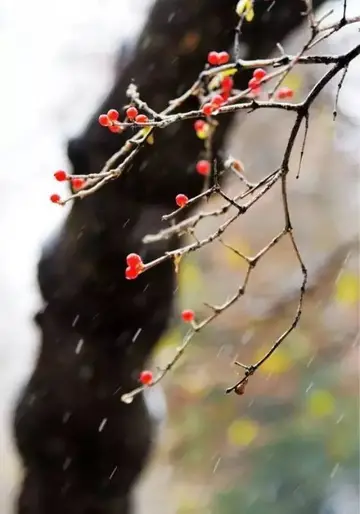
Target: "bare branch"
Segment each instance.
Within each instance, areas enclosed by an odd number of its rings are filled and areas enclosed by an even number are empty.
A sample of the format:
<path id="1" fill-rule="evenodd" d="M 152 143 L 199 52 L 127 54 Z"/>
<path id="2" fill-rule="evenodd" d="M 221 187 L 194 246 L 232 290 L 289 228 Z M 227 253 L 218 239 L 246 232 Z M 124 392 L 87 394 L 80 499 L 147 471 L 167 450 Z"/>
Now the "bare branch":
<path id="1" fill-rule="evenodd" d="M 148 121 L 139 123 L 129 120 L 117 122 L 114 130 L 122 133 L 130 128 L 138 130 L 107 162 L 100 173 L 79 177 L 86 180 L 85 187 L 58 203 L 64 204 L 73 199 L 81 199 L 93 194 L 109 182 L 129 172 L 130 165 L 155 132 L 188 120 L 203 120 L 205 129 L 197 135 L 204 140 L 204 154 L 213 173 L 213 182 L 210 186 L 210 174 L 205 181 L 205 190 L 174 211 L 163 216 L 162 220 L 171 224 L 155 234 L 148 234 L 143 241 L 146 245 L 185 234 L 191 235 L 194 241 L 184 246 L 180 246 L 143 265 L 141 274 L 167 260 L 173 260 L 177 271 L 183 256 L 207 246 L 216 240 L 246 262 L 247 267 L 244 279 L 229 299 L 219 306 L 205 304 L 212 312 L 202 320 L 192 321 L 190 329 L 171 360 L 157 375 L 150 386 L 157 384 L 176 364 L 196 334 L 234 304 L 245 294 L 251 274 L 260 260 L 284 237 L 288 237 L 302 274 L 297 308 L 290 326 L 269 346 L 269 350 L 255 364 L 247 365 L 236 362 L 244 371 L 243 377 L 225 391 L 243 394 L 250 378 L 271 356 L 298 324 L 301 315 L 307 283 L 308 273 L 296 241 L 292 226 L 287 184 L 290 171 L 290 159 L 301 127 L 304 120 L 304 133 L 296 179 L 299 177 L 307 140 L 311 106 L 326 86 L 338 73 L 343 72 L 337 90 L 334 112 L 335 120 L 339 95 L 351 62 L 360 54 L 360 44 L 354 46 L 347 53 L 340 55 L 309 55 L 309 51 L 319 43 L 348 25 L 360 22 L 360 15 L 347 19 L 347 1 L 343 0 L 343 11 L 341 19 L 331 23 L 323 24 L 331 12 L 316 20 L 312 0 L 303 0 L 310 31 L 309 38 L 296 55 L 289 55 L 278 45 L 281 55 L 273 58 L 246 60 L 240 58 L 239 41 L 244 23 L 251 22 L 253 6 L 251 2 L 240 8 L 239 21 L 235 30 L 235 61 L 210 67 L 206 65 L 189 89 L 158 112 L 142 99 L 135 83 L 130 84 L 127 91 L 128 100 L 148 115 Z M 249 115 L 258 109 L 271 109 L 282 110 L 295 118 L 285 146 L 282 161 L 278 169 L 272 171 L 256 183 L 251 183 L 246 177 L 243 165 L 229 157 L 220 171 L 212 158 L 214 138 L 224 116 L 241 111 Z M 232 223 L 251 209 L 279 182 L 284 215 L 284 227 L 255 256 L 247 256 L 223 241 L 223 236 Z M 330 67 L 301 102 L 281 101 L 288 97 L 280 87 L 286 77 L 296 66 L 312 64 Z M 241 70 L 253 70 L 266 67 L 268 72 L 262 71 L 255 84 L 250 81 L 246 89 L 238 90 L 232 86 L 225 94 L 221 83 L 226 77 L 235 76 Z M 221 178 L 230 172 L 236 173 L 242 190 L 234 195 L 230 195 L 221 188 Z M 215 196 L 224 200 L 218 209 L 202 210 L 184 219 L 187 210 Z M 205 219 L 222 217 L 216 230 L 201 239 L 195 233 L 196 228 Z M 199 108 L 181 112 L 184 103 L 191 97 L 198 98 Z M 127 404 L 147 386 L 142 386 L 123 395 L 122 400 Z M 204 103 L 212 108 L 205 110 Z"/>

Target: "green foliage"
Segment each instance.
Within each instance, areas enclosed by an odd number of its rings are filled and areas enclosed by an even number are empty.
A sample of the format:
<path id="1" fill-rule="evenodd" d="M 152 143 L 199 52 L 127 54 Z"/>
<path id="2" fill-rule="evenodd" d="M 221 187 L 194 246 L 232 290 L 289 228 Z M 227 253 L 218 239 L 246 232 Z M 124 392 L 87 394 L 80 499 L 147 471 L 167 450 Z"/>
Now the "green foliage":
<path id="1" fill-rule="evenodd" d="M 346 482 L 357 483 L 359 474 L 358 467 L 359 457 L 358 444 L 359 438 L 357 413 L 358 407 L 356 399 L 332 396 L 331 391 L 319 390 L 315 404 L 318 408 L 308 408 L 311 397 L 310 391 L 300 393 L 294 399 L 294 411 L 292 416 L 284 416 L 277 410 L 278 417 L 276 423 L 274 413 L 270 408 L 271 415 L 266 421 L 263 410 L 262 429 L 267 435 L 267 440 L 263 445 L 256 447 L 251 446 L 245 455 L 247 471 L 239 476 L 232 476 L 232 487 L 219 493 L 214 499 L 213 514 L 305 514 L 318 514 L 320 507 L 326 496 L 331 478 L 341 478 Z M 329 405 L 334 407 L 330 413 Z"/>

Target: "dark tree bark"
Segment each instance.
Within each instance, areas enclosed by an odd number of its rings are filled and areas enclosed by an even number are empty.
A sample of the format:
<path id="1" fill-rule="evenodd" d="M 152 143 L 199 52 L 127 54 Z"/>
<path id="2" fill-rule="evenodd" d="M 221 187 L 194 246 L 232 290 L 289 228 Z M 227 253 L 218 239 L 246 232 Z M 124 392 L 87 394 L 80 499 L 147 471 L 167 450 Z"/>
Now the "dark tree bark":
<path id="1" fill-rule="evenodd" d="M 128 406 L 120 401 L 121 393 L 137 387 L 137 377 L 166 327 L 171 314 L 175 285 L 174 267 L 169 261 L 129 282 L 124 279 L 125 257 L 130 252 L 139 252 L 145 261 L 156 258 L 179 243 L 176 239 L 144 247 L 141 242 L 146 234 L 161 228 L 161 216 L 173 209 L 174 196 L 180 191 L 191 196 L 200 193 L 204 179 L 193 170 L 201 154 L 202 143 L 194 136 L 191 120 L 156 132 L 154 146 L 143 148 L 125 174 L 93 195 L 74 203 L 62 229 L 45 247 L 38 269 L 38 282 L 44 301 L 44 309 L 36 317 L 40 339 L 37 363 L 16 407 L 14 419 L 15 439 L 26 471 L 16 510 L 20 514 L 130 514 L 132 488 L 145 464 L 151 448 L 152 426 L 142 394 Z M 199 75 L 210 49 L 228 49 L 232 47 L 236 22 L 235 0 L 156 0 L 147 22 L 129 57 L 121 60 L 116 83 L 82 135 L 68 144 L 68 154 L 76 174 L 99 172 L 103 164 L 124 143 L 124 137 L 112 134 L 97 123 L 97 116 L 111 108 L 122 108 L 127 102 L 125 91 L 133 78 L 143 98 L 156 110 L 162 110 L 170 100 L 186 90 Z M 246 58 L 266 57 L 285 36 L 301 22 L 305 4 L 302 0 L 276 0 L 272 9 L 268 12 L 270 2 L 258 0 L 255 20 L 244 28 L 242 40 L 246 45 Z M 230 115 L 222 118 L 215 142 L 215 153 L 220 150 L 232 123 Z M 246 72 L 240 72 L 237 79 L 243 88 L 249 78 Z M 196 107 L 190 100 L 184 109 Z"/>

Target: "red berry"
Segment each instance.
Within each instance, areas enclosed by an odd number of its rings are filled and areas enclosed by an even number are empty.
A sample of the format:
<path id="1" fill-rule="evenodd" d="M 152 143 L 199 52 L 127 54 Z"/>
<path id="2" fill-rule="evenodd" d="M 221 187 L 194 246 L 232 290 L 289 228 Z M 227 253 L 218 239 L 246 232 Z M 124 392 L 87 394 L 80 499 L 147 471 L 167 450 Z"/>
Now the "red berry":
<path id="1" fill-rule="evenodd" d="M 126 258 L 126 262 L 129 267 L 135 268 L 142 265 L 143 264 L 140 255 L 139 255 L 135 253 L 129 253 Z"/>
<path id="2" fill-rule="evenodd" d="M 218 63 L 221 65 L 228 63 L 230 59 L 230 56 L 228 52 L 224 51 L 218 54 Z"/>
<path id="3" fill-rule="evenodd" d="M 214 105 L 212 103 L 208 102 L 209 103 L 205 103 L 202 108 L 202 113 L 207 116 L 210 116 L 212 113 L 214 109 Z"/>
<path id="4" fill-rule="evenodd" d="M 277 92 L 277 97 L 280 99 L 290 98 L 293 97 L 294 93 L 295 92 L 291 89 L 287 87 L 281 87 Z"/>
<path id="5" fill-rule="evenodd" d="M 144 114 L 138 114 L 135 118 L 135 122 L 140 123 L 147 123 L 149 120 L 148 116 Z"/>
<path id="6" fill-rule="evenodd" d="M 197 162 L 196 167 L 197 172 L 202 175 L 207 175 L 210 173 L 211 169 L 211 165 L 209 161 L 205 160 L 201 160 Z"/>
<path id="7" fill-rule="evenodd" d="M 61 201 L 61 197 L 57 194 L 52 194 L 50 197 L 50 201 L 53 203 L 59 203 Z"/>
<path id="8" fill-rule="evenodd" d="M 179 207 L 181 207 L 185 206 L 188 202 L 189 201 L 188 197 L 184 194 L 178 194 L 175 199 L 176 203 Z"/>
<path id="9" fill-rule="evenodd" d="M 219 107 L 224 103 L 224 99 L 222 95 L 215 95 L 212 99 L 212 104 L 217 107 Z"/>
<path id="10" fill-rule="evenodd" d="M 121 126 L 117 125 L 111 125 L 110 127 L 109 125 L 109 130 L 113 133 L 118 133 L 122 132 L 122 130 Z"/>
<path id="11" fill-rule="evenodd" d="M 78 189 L 82 188 L 85 184 L 85 179 L 79 178 L 74 178 L 72 179 L 71 180 L 71 184 L 74 189 Z"/>
<path id="12" fill-rule="evenodd" d="M 276 96 L 277 96 L 278 99 L 282 99 L 286 98 L 286 93 L 285 88 L 280 88 L 277 92 Z"/>
<path id="13" fill-rule="evenodd" d="M 208 53 L 208 60 L 209 64 L 214 65 L 218 65 L 219 63 L 219 56 L 218 52 L 212 51 Z"/>
<path id="14" fill-rule="evenodd" d="M 55 179 L 60 182 L 63 181 L 67 180 L 68 177 L 66 172 L 62 170 L 59 170 L 54 173 L 54 175 Z"/>
<path id="15" fill-rule="evenodd" d="M 107 114 L 108 118 L 112 121 L 116 121 L 117 120 L 119 116 L 119 112 L 118 111 L 114 109 L 110 109 Z"/>
<path id="16" fill-rule="evenodd" d="M 266 75 L 267 74 L 265 70 L 261 68 L 258 68 L 254 70 L 253 74 L 253 78 L 254 78 L 258 81 L 262 80 Z"/>
<path id="17" fill-rule="evenodd" d="M 223 99 L 224 103 L 227 102 L 228 98 L 229 100 L 230 95 L 230 91 L 223 91 L 222 95 L 221 95 Z"/>
<path id="18" fill-rule="evenodd" d="M 131 120 L 135 119 L 138 114 L 138 109 L 136 107 L 132 106 L 130 106 L 126 111 L 126 116 Z"/>
<path id="19" fill-rule="evenodd" d="M 248 86 L 251 90 L 258 89 L 260 86 L 260 84 L 257 79 L 253 77 L 253 78 L 249 80 L 248 85 Z"/>
<path id="20" fill-rule="evenodd" d="M 221 82 L 221 86 L 222 90 L 228 92 L 232 90 L 234 85 L 234 82 L 232 78 L 233 77 L 227 76 L 223 78 Z"/>
<path id="21" fill-rule="evenodd" d="M 135 267 L 127 267 L 125 271 L 125 275 L 126 279 L 131 280 L 135 279 L 137 278 L 139 274 L 139 270 Z"/>
<path id="22" fill-rule="evenodd" d="M 98 119 L 98 120 L 100 124 L 101 125 L 105 127 L 111 125 L 111 121 L 106 114 L 101 114 Z"/>
<path id="23" fill-rule="evenodd" d="M 181 315 L 184 322 L 190 322 L 194 321 L 195 317 L 195 314 L 193 310 L 187 309 L 188 310 L 183 310 Z"/>
<path id="24" fill-rule="evenodd" d="M 153 381 L 153 374 L 152 372 L 148 370 L 145 370 L 140 373 L 139 380 L 143 385 L 150 385 Z"/>
<path id="25" fill-rule="evenodd" d="M 194 128 L 196 132 L 201 131 L 203 130 L 206 124 L 207 123 L 203 120 L 196 120 L 194 124 Z"/>

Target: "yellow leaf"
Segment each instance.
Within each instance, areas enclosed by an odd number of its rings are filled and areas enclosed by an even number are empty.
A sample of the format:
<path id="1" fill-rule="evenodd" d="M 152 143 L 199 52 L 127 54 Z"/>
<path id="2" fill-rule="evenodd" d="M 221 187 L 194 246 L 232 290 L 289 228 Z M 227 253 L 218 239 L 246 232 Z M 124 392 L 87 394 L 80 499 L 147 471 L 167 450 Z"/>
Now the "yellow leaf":
<path id="1" fill-rule="evenodd" d="M 221 72 L 214 76 L 214 77 L 210 82 L 207 88 L 211 91 L 220 87 L 221 82 L 224 77 L 229 76 L 236 74 L 237 70 L 236 68 L 231 68 Z"/>
<path id="2" fill-rule="evenodd" d="M 253 0 L 239 0 L 236 7 L 236 13 L 240 18 L 243 14 L 244 15 L 247 22 L 251 22 L 253 20 L 254 16 L 253 4 Z"/>
<path id="3" fill-rule="evenodd" d="M 239 0 L 236 7 L 236 12 L 238 16 L 240 16 L 246 12 L 249 8 L 252 8 L 252 0 Z"/>
<path id="4" fill-rule="evenodd" d="M 239 447 L 243 446 L 247 446 L 255 440 L 258 435 L 259 431 L 259 426 L 256 422 L 251 419 L 247 418 L 243 418 L 234 421 L 228 428 L 227 433 L 228 441 L 233 445 Z"/>
<path id="5" fill-rule="evenodd" d="M 227 76 L 231 76 L 237 73 L 237 69 L 235 68 L 231 68 L 223 71 L 219 74 L 221 78 L 225 78 Z"/>
<path id="6" fill-rule="evenodd" d="M 325 390 L 316 390 L 309 393 L 308 399 L 308 410 L 310 414 L 314 417 L 318 418 L 322 418 L 330 415 L 334 412 L 335 408 L 335 402 L 334 398 L 330 392 Z"/>
<path id="7" fill-rule="evenodd" d="M 151 145 L 155 144 L 154 143 L 154 138 L 153 134 L 150 134 L 147 139 L 147 143 Z"/>
<path id="8" fill-rule="evenodd" d="M 356 304 L 359 300 L 360 296 L 360 288 L 359 277 L 355 273 L 348 271 L 343 271 L 337 281 L 336 286 L 336 290 L 335 295 L 336 299 L 339 303 L 348 305 L 352 305 Z"/>
<path id="9" fill-rule="evenodd" d="M 280 347 L 264 362 L 260 368 L 260 371 L 267 374 L 280 374 L 284 373 L 289 370 L 292 366 L 292 360 L 289 355 L 287 351 Z M 260 360 L 268 351 L 269 347 L 264 346 L 256 352 L 256 361 Z"/>
<path id="10" fill-rule="evenodd" d="M 253 20 L 254 16 L 254 11 L 252 7 L 248 9 L 245 14 L 245 18 L 247 22 L 251 22 Z"/>
<path id="11" fill-rule="evenodd" d="M 140 133 L 139 133 L 141 137 L 144 137 L 152 131 L 152 127 L 143 127 L 145 128 L 141 129 Z"/>
<path id="12" fill-rule="evenodd" d="M 175 273 L 179 273 L 179 268 L 180 262 L 182 258 L 182 255 L 174 255 L 173 260 L 175 269 Z"/>
<path id="13" fill-rule="evenodd" d="M 248 2 L 248 0 L 239 0 L 238 4 L 237 2 L 236 11 L 237 15 L 240 16 L 244 13 L 247 8 Z"/>

